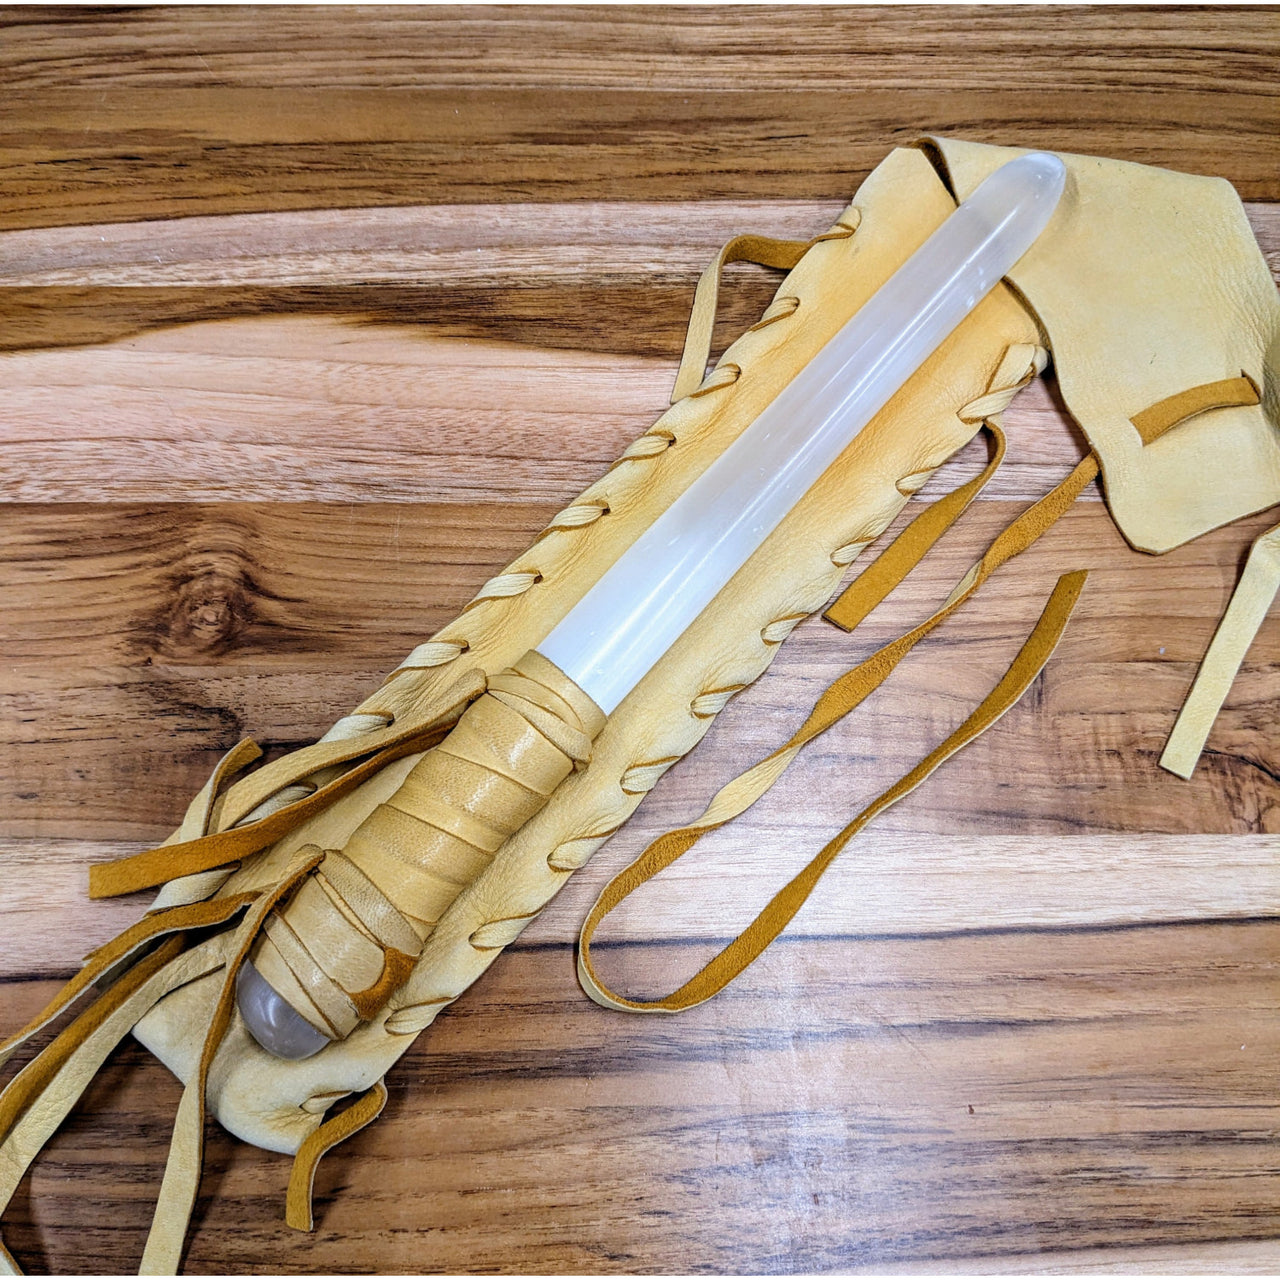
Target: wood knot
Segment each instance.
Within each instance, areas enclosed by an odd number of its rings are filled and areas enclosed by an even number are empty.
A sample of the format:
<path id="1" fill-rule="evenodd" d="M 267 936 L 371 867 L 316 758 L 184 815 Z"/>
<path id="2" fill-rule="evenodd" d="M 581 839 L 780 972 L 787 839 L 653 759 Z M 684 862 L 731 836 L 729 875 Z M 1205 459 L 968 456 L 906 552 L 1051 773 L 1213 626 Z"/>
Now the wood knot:
<path id="1" fill-rule="evenodd" d="M 230 649 L 252 621 L 254 590 L 242 567 L 234 563 L 212 567 L 205 567 L 180 582 L 161 628 L 161 653 L 170 658 L 219 655 Z"/>

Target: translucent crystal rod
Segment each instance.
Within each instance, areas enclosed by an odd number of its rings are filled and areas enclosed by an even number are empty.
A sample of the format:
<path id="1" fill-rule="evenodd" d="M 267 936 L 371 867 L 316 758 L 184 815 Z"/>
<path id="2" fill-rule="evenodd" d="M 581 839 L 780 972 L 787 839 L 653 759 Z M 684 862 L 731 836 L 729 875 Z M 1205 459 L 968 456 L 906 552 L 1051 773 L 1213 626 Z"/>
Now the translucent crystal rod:
<path id="1" fill-rule="evenodd" d="M 537 647 L 609 714 L 676 641 L 862 429 L 1026 252 L 1048 223 L 1064 187 L 1065 167 L 1055 155 L 1031 152 L 1006 164 L 989 176 L 843 326 L 741 434 L 628 549 Z"/>
<path id="2" fill-rule="evenodd" d="M 1022 256 L 1048 223 L 1064 187 L 1065 166 L 1053 155 L 1033 152 L 1006 164 L 985 180 L 838 332 L 723 453 L 648 527 L 537 648 L 609 714 L 652 668 L 870 420 Z M 239 1006 L 251 1034 L 271 1053 L 291 1060 L 310 1056 L 329 1043 L 246 962 L 239 979 Z"/>

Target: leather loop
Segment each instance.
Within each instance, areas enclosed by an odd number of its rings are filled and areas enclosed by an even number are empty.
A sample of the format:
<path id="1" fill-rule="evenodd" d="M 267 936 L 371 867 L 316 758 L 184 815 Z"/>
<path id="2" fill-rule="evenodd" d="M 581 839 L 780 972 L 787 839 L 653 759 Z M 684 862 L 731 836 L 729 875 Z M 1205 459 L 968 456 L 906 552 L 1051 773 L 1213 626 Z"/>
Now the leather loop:
<path id="1" fill-rule="evenodd" d="M 789 270 L 797 264 L 813 242 L 781 239 L 749 234 L 738 236 L 727 242 L 703 273 L 696 288 L 682 357 L 671 396 L 672 405 L 696 391 L 703 382 L 710 353 L 723 268 L 731 262 L 748 261 L 770 267 Z"/>
<path id="2" fill-rule="evenodd" d="M 215 806 L 230 778 L 261 757 L 261 748 L 250 739 L 244 739 L 221 758 L 193 803 L 189 818 L 194 834 L 206 834 L 215 822 Z"/>
<path id="3" fill-rule="evenodd" d="M 591 960 L 590 943 L 601 920 L 635 889 L 679 858 L 710 826 L 685 829 L 660 838 L 633 864 L 613 879 L 605 888 L 583 923 L 579 946 L 578 975 L 586 993 L 600 1005 L 629 1012 L 674 1013 L 702 1003 L 720 991 L 758 957 L 795 916 L 835 857 L 864 826 L 923 782 L 941 764 L 996 722 L 1024 693 L 1053 653 L 1082 589 L 1087 573 L 1080 571 L 1061 576 L 1032 633 L 999 683 L 962 725 L 909 772 L 874 800 L 770 901 L 749 927 L 676 991 L 657 1000 L 634 1000 L 619 995 L 600 981 Z"/>
<path id="4" fill-rule="evenodd" d="M 1207 383 L 1182 391 L 1159 401 L 1133 416 L 1130 420 L 1147 446 L 1173 427 L 1193 416 L 1218 408 L 1255 406 L 1260 403 L 1258 387 L 1242 370 L 1240 376 Z"/>
<path id="5" fill-rule="evenodd" d="M 633 1003 L 611 993 L 599 982 L 590 959 L 590 941 L 599 922 L 634 889 L 680 857 L 706 833 L 735 818 L 768 791 L 806 745 L 849 714 L 886 679 L 912 648 L 972 596 L 999 566 L 1034 543 L 1063 514 L 1098 473 L 1097 458 L 1090 453 L 1056 487 L 1021 514 L 995 538 L 981 559 L 964 575 L 941 608 L 914 629 L 890 643 L 831 684 L 818 699 L 804 723 L 786 744 L 720 789 L 695 824 L 669 832 L 655 840 L 638 859 L 609 883 L 588 915 L 580 933 L 579 978 L 590 997 L 605 1006 L 643 1012 L 672 1012 L 689 1006 L 689 983 L 664 1001 Z M 695 1004 L 715 993 L 699 985 Z M 782 928 L 800 904 L 796 903 L 777 927 Z M 1071 597 L 1071 608 L 1083 582 L 1082 575 Z M 762 917 L 754 924 L 767 932 L 768 922 Z M 739 967 L 724 977 L 721 986 L 739 971 Z M 858 590 L 858 579 L 844 595 Z M 1059 582 L 1059 591 L 1070 578 L 1069 574 Z M 694 983 L 711 982 L 700 974 Z M 754 950 L 742 966 L 760 953 Z M 730 963 L 719 958 L 712 965 Z"/>
<path id="6" fill-rule="evenodd" d="M 850 632 L 897 586 L 968 507 L 995 474 L 1005 457 L 1006 442 L 998 419 L 1017 394 L 1045 369 L 1049 354 L 1037 345 L 1021 343 L 1008 346 L 992 375 L 985 393 L 958 409 L 957 416 L 966 422 L 981 422 L 993 445 L 986 468 L 977 476 L 930 505 L 864 570 L 824 614 L 826 620 Z"/>

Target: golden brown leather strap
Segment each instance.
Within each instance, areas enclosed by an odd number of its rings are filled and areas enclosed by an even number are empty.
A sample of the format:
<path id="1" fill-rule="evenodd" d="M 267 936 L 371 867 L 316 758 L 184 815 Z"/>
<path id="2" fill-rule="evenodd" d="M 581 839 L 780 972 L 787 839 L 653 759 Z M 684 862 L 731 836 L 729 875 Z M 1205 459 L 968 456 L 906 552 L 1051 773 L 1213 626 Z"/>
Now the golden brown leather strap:
<path id="1" fill-rule="evenodd" d="M 852 631 L 894 590 L 968 507 L 995 474 L 1006 454 L 1006 441 L 1002 430 L 992 422 L 983 425 L 991 444 L 988 462 L 979 474 L 928 506 L 886 547 L 825 612 L 826 620 L 846 631 Z"/>
<path id="2" fill-rule="evenodd" d="M 313 793 L 258 820 L 205 835 L 186 842 L 162 846 L 90 868 L 90 897 L 95 898 L 111 897 L 163 884 L 172 878 L 189 875 L 233 863 L 269 847 L 301 823 L 345 795 L 394 760 L 428 749 L 440 741 L 483 687 L 483 675 L 477 671 L 474 685 L 458 691 L 453 705 L 423 722 L 406 722 L 389 736 L 380 750 Z"/>
<path id="3" fill-rule="evenodd" d="M 1280 526 L 1256 539 L 1245 568 L 1171 732 L 1159 762 L 1162 767 L 1180 777 L 1191 778 L 1210 731 L 1229 692 L 1239 668 L 1280 587 Z M 1213 409 L 1252 406 L 1261 403 L 1257 384 L 1242 371 L 1240 376 L 1202 384 L 1161 400 L 1130 418 L 1146 446 L 1187 419 Z"/>
<path id="4" fill-rule="evenodd" d="M 1238 377 L 1224 379 L 1190 388 L 1157 402 L 1130 419 L 1145 444 L 1149 444 L 1175 426 L 1189 418 L 1213 409 L 1252 406 L 1260 403 L 1258 387 L 1243 371 Z"/>
<path id="5" fill-rule="evenodd" d="M 147 1011 L 173 990 L 222 967 L 224 960 L 222 934 L 187 948 L 166 963 L 158 953 L 148 956 L 145 965 L 130 971 L 130 982 L 112 990 L 110 999 L 100 1007 L 91 1030 L 83 1023 L 74 1035 L 75 1044 L 64 1041 L 70 1052 L 61 1056 L 52 1073 L 42 1056 L 36 1059 L 12 1082 L 11 1088 L 28 1089 L 28 1080 L 40 1074 L 45 1086 L 28 1094 L 24 1109 L 15 1107 L 0 1131 L 0 1215 L 4 1212 L 34 1159 L 88 1087 L 108 1055 Z M 9 1257 L 9 1267 L 17 1275 L 16 1266 Z"/>
<path id="6" fill-rule="evenodd" d="M 295 1156 L 286 1198 L 286 1222 L 294 1229 L 308 1232 L 314 1230 L 313 1197 L 314 1182 L 320 1159 L 334 1147 L 368 1125 L 380 1115 L 386 1104 L 388 1093 L 384 1082 L 379 1080 L 355 1102 L 338 1115 L 326 1121 L 304 1141 Z"/>
<path id="7" fill-rule="evenodd" d="M 930 505 L 861 573 L 824 615 L 827 621 L 851 632 L 908 574 L 986 486 L 1004 460 L 1006 440 L 997 420 L 1018 393 L 1043 371 L 1049 355 L 1043 348 L 1029 344 L 1014 344 L 1007 348 L 992 374 L 985 393 L 958 409 L 957 416 L 968 423 L 980 423 L 993 445 L 986 468 L 974 478 Z"/>
<path id="8" fill-rule="evenodd" d="M 585 920 L 579 940 L 579 978 L 590 997 L 606 1007 L 644 1013 L 679 1012 L 711 998 L 756 959 L 789 923 L 835 858 L 863 827 L 922 783 L 936 768 L 998 720 L 1022 695 L 1052 655 L 1082 589 L 1087 573 L 1080 571 L 1061 576 L 1035 628 L 1000 682 L 961 726 L 893 786 L 884 791 L 779 892 L 747 928 L 686 983 L 670 995 L 654 1000 L 633 1000 L 614 993 L 599 978 L 591 961 L 590 944 L 595 931 L 605 916 L 638 887 L 680 857 L 710 826 L 670 833 L 657 841 L 635 862 L 607 885 Z"/>
<path id="9" fill-rule="evenodd" d="M 88 1007 L 54 1039 L 52 1043 L 19 1073 L 0 1096 L 0 1140 L 4 1137 L 24 1111 L 40 1096 L 77 1048 L 98 1029 L 114 1010 L 122 1004 L 181 951 L 185 940 L 181 933 L 167 939 L 162 945 L 119 978 L 101 997 Z"/>
<path id="10" fill-rule="evenodd" d="M 0 1064 L 4 1063 L 19 1046 L 75 1003 L 100 978 L 116 965 L 139 952 L 150 943 L 168 935 L 224 924 L 253 900 L 255 894 L 243 894 L 174 908 L 148 915 L 90 955 L 78 973 L 68 981 L 49 1004 L 29 1023 L 0 1044 Z M 110 998 L 115 990 L 114 985 L 105 995 Z"/>
<path id="11" fill-rule="evenodd" d="M 709 358 L 718 304 L 719 290 L 723 268 L 731 262 L 748 261 L 779 269 L 791 269 L 814 242 L 778 239 L 756 235 L 741 235 L 729 241 L 704 271 L 696 289 L 681 361 L 671 396 L 672 404 L 693 393 L 703 383 Z M 758 328 L 794 311 L 774 303 L 754 328 Z"/>

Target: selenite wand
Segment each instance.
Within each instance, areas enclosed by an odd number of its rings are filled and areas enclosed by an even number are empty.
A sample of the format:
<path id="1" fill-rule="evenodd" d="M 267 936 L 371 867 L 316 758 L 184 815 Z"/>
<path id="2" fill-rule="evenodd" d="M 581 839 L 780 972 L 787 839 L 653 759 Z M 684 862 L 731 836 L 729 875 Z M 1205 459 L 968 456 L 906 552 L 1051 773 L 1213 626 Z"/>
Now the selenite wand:
<path id="1" fill-rule="evenodd" d="M 516 665 L 516 683 L 553 665 L 555 676 L 567 679 L 570 703 L 585 695 L 594 732 L 664 655 L 867 424 L 1025 253 L 1045 228 L 1065 187 L 1065 166 L 1051 153 L 1028 153 L 993 172 L 820 350 L 722 454 L 649 526 L 532 652 L 533 667 Z M 350 1031 L 332 992 L 309 987 L 295 968 L 290 1000 L 275 989 L 276 981 L 246 964 L 239 987 L 239 1007 L 252 1034 L 267 1050 L 288 1059 L 307 1056 Z M 452 817 L 434 817 L 435 825 L 452 829 L 476 821 L 485 831 L 469 839 L 474 848 L 510 835 L 546 802 L 522 803 L 513 819 L 498 823 L 477 804 L 456 795 L 448 801 Z M 401 789 L 426 789 L 442 767 L 434 761 L 477 713 L 479 702 L 466 711 L 456 730 L 416 766 Z M 376 812 L 352 838 L 358 850 L 388 817 Z M 402 908 L 420 935 L 435 926 L 425 912 Z M 477 762 L 476 750 L 458 748 L 451 759 Z M 566 763 L 551 787 L 573 767 L 572 750 L 561 745 Z M 362 992 L 347 996 L 360 1008 Z M 350 843 L 345 855 L 360 865 Z M 532 712 L 534 727 L 546 725 Z"/>

